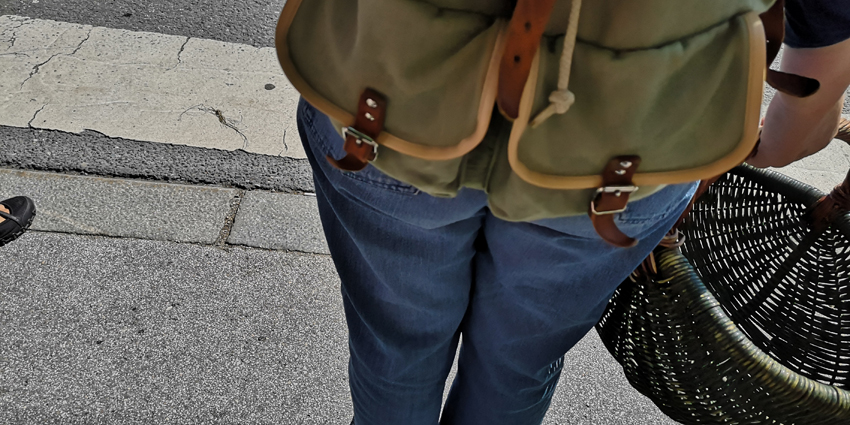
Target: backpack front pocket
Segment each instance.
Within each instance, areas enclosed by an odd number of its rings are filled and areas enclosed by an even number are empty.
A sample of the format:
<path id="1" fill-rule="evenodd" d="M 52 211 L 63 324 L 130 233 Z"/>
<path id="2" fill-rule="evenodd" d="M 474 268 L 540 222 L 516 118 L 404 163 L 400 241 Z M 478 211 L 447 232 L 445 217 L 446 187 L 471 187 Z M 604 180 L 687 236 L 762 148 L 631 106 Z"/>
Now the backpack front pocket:
<path id="1" fill-rule="evenodd" d="M 447 160 L 463 156 L 481 142 L 488 128 L 497 91 L 499 59 L 506 25 L 505 18 L 474 12 L 440 8 L 423 1 L 403 0 L 288 0 L 278 25 L 276 42 L 279 59 L 287 77 L 308 102 L 344 126 L 353 126 L 360 96 L 367 89 L 374 89 L 387 99 L 386 119 L 383 132 L 376 139 L 377 144 L 404 154 L 428 160 Z"/>
<path id="2" fill-rule="evenodd" d="M 544 40 L 524 92 L 520 114 L 512 130 L 508 151 L 511 168 L 522 179 L 536 186 L 554 189 L 584 189 L 602 187 L 601 173 L 610 158 L 635 154 L 643 159 L 633 181 L 636 186 L 682 183 L 719 175 L 742 162 L 752 150 L 758 138 L 758 123 L 763 87 L 765 55 L 764 33 L 758 16 L 755 12 L 741 15 L 692 36 L 649 49 L 613 50 L 579 41 L 574 50 L 569 87 L 576 101 L 566 113 L 552 116 L 534 129 L 527 125 L 531 119 L 548 105 L 548 95 L 557 87 L 560 41 L 549 48 Z"/>

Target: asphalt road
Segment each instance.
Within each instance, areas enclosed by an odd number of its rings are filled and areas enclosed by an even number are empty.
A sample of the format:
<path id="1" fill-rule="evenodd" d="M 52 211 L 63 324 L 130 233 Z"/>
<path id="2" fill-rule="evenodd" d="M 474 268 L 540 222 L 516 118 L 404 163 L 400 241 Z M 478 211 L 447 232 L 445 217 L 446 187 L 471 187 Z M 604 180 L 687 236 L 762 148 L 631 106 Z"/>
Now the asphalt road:
<path id="1" fill-rule="evenodd" d="M 211 39 L 251 45 L 258 47 L 270 47 L 274 45 L 274 29 L 280 12 L 286 0 L 211 0 L 207 1 L 185 0 L 152 0 L 141 2 L 134 0 L 63 0 L 59 1 L 41 0 L 4 0 L 0 5 L 0 15 L 15 15 L 136 31 L 146 31 L 167 34 Z"/>
<path id="2" fill-rule="evenodd" d="M 69 424 L 349 424 L 352 403 L 348 394 L 346 337 L 338 280 L 329 256 L 240 248 L 222 249 L 211 246 L 146 240 L 40 233 L 31 233 L 0 253 L 0 258 L 11 271 L 0 285 L 0 329 L 3 333 L 0 357 L 0 423 L 12 425 Z M 649 401 L 631 388 L 595 333 L 590 334 L 568 353 L 560 382 L 544 425 L 673 425 Z"/>
<path id="3" fill-rule="evenodd" d="M 243 151 L 228 151 L 106 137 L 96 132 L 86 131 L 81 134 L 66 133 L 58 131 L 8 127 L 0 126 L 0 167 L 134 178 L 193 184 L 208 184 L 246 189 L 262 189 L 291 193 L 314 192 L 312 174 L 307 160 L 273 156 L 249 154 Z"/>
<path id="4" fill-rule="evenodd" d="M 0 306 L 0 371 L 0 423 L 12 425 L 63 424 L 320 424 L 349 423 L 351 412 L 346 370 L 346 336 L 336 274 L 328 256 L 237 248 L 224 250 L 211 246 L 148 240 L 81 236 L 41 232 L 29 234 L 0 252 L 5 269 Z"/>

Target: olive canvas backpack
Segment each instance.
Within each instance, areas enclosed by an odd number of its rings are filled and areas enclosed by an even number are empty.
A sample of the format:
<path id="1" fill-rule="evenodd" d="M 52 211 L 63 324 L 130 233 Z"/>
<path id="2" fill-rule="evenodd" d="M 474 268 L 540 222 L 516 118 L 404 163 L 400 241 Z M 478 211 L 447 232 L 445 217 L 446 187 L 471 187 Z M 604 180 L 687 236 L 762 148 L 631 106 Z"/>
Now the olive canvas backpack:
<path id="1" fill-rule="evenodd" d="M 328 158 L 336 167 L 353 172 L 371 164 L 390 176 L 436 196 L 454 197 L 463 186 L 484 190 L 493 215 L 511 221 L 527 221 L 589 213 L 600 236 L 618 246 L 631 246 L 636 241 L 618 231 L 612 216 L 627 209 L 627 202 L 646 197 L 668 185 L 715 177 L 743 162 L 756 146 L 765 74 L 782 40 L 766 43 L 765 25 L 782 32 L 782 6 L 765 0 L 288 0 L 278 22 L 276 45 L 280 62 L 289 80 L 308 102 L 331 118 L 345 139 L 346 158 Z M 763 22 L 759 14 L 778 16 L 779 24 Z"/>

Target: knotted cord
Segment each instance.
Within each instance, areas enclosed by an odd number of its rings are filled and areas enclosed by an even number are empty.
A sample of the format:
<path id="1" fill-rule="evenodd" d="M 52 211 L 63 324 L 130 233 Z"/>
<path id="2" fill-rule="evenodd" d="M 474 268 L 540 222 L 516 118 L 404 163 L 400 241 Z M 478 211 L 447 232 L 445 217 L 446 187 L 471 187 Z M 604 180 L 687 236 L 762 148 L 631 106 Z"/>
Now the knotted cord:
<path id="1" fill-rule="evenodd" d="M 530 124 L 532 128 L 536 127 L 555 114 L 562 114 L 567 112 L 575 101 L 575 96 L 568 88 L 570 78 L 571 66 L 576 44 L 579 17 L 581 5 L 581 0 L 572 0 L 571 9 L 562 52 L 560 59 L 558 85 L 558 89 L 552 92 L 549 97 L 550 104 L 533 119 Z"/>

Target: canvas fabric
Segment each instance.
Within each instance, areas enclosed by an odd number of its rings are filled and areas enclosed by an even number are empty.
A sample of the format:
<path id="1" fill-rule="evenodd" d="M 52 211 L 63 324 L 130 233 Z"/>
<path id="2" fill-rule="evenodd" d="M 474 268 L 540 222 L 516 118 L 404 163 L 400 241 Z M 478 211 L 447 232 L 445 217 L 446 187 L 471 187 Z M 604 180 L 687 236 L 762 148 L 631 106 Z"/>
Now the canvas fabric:
<path id="1" fill-rule="evenodd" d="M 643 160 L 634 181 L 641 187 L 630 199 L 639 200 L 669 185 L 713 176 L 743 161 L 756 141 L 764 64 L 753 59 L 764 46 L 752 17 L 768 9 L 774 0 L 603 0 L 582 2 L 569 88 L 577 100 L 566 114 L 552 116 L 536 129 L 527 125 L 529 119 L 549 104 L 548 95 L 557 88 L 559 64 L 572 2 L 557 0 L 525 90 L 527 113 L 515 122 L 511 131 L 488 132 L 495 109 L 493 86 L 500 50 L 514 5 L 511 1 L 467 0 L 289 0 L 278 27 L 277 46 L 284 71 L 306 100 L 331 117 L 338 129 L 352 124 L 362 90 L 372 87 L 388 98 L 385 131 L 378 139 L 379 151 L 373 165 L 388 175 L 435 196 L 454 197 L 462 187 L 485 190 L 493 215 L 505 220 L 522 221 L 586 214 L 605 164 L 614 156 L 639 155 Z"/>

